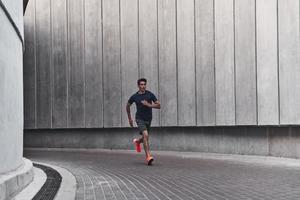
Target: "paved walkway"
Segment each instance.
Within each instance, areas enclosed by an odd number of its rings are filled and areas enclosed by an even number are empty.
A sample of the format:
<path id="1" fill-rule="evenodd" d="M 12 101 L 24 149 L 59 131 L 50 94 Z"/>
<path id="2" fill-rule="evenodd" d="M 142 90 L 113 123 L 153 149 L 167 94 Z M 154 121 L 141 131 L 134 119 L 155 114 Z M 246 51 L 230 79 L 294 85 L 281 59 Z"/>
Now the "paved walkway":
<path id="1" fill-rule="evenodd" d="M 208 157 L 198 156 L 178 156 L 174 153 L 170 153 L 154 152 L 155 161 L 153 166 L 148 166 L 144 164 L 144 155 L 129 151 L 46 151 L 26 150 L 23 155 L 31 160 L 56 165 L 68 169 L 76 177 L 77 183 L 76 199 L 81 200 L 92 200 L 96 199 L 115 200 L 137 199 L 144 200 L 194 200 L 209 199 L 222 200 L 227 199 L 231 200 L 254 199 L 282 199 L 286 200 L 291 199 L 300 199 L 300 164 L 291 165 L 291 166 L 274 162 L 266 162 L 265 165 L 263 159 L 259 162 L 246 162 L 233 159 L 216 159 L 212 156 Z"/>

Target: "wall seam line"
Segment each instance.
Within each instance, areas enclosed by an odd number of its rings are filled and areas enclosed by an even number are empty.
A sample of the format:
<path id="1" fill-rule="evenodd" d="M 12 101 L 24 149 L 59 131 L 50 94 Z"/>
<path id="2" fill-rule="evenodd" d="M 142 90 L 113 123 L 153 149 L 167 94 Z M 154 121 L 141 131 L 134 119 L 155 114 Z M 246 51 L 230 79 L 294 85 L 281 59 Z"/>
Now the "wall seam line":
<path id="1" fill-rule="evenodd" d="M 256 91 L 256 124 L 257 126 L 259 122 L 258 117 L 259 117 L 258 112 L 259 112 L 258 105 L 258 73 L 257 56 L 257 0 L 254 1 L 255 7 L 254 5 L 255 13 L 255 17 L 254 15 L 255 21 L 255 70 L 256 80 L 255 85 L 256 83 L 256 89 L 255 87 Z"/>
<path id="2" fill-rule="evenodd" d="M 36 50 L 37 46 L 36 41 L 36 0 L 34 0 L 34 59 L 35 75 L 35 113 L 34 128 L 37 128 L 37 65 Z"/>
<path id="3" fill-rule="evenodd" d="M 138 61 L 137 59 L 138 65 L 138 78 L 142 77 L 141 76 L 140 61 L 140 22 L 139 24 L 140 19 L 139 16 L 140 18 L 139 6 L 140 8 L 139 4 L 139 0 L 137 0 L 137 34 L 138 40 L 137 38 L 138 43 L 137 45 L 138 57 Z"/>
<path id="4" fill-rule="evenodd" d="M 278 91 L 278 123 L 280 126 L 281 122 L 281 108 L 280 103 L 281 105 L 280 101 L 281 99 L 280 96 L 281 98 L 280 91 L 280 45 L 279 38 L 280 40 L 279 36 L 280 38 L 279 29 L 279 0 L 277 0 L 277 6 L 276 4 L 277 8 L 276 7 L 277 11 L 277 75 Z"/>
<path id="5" fill-rule="evenodd" d="M 176 52 L 176 88 L 177 104 L 177 111 L 176 109 L 177 116 L 176 114 L 177 118 L 177 124 L 175 125 L 180 126 L 179 119 L 179 93 L 178 84 L 179 86 L 178 82 L 179 80 L 178 67 L 179 69 L 178 64 L 178 21 L 177 17 L 178 13 L 178 4 L 177 6 L 178 0 L 176 0 L 175 3 L 175 14 L 174 12 L 175 16 L 175 36 Z"/>
<path id="6" fill-rule="evenodd" d="M 159 45 L 159 5 L 158 1 L 160 0 L 156 0 L 156 7 L 157 13 L 156 11 L 157 27 L 156 33 L 157 35 L 157 51 L 156 55 L 157 59 L 157 63 L 158 73 L 157 72 L 158 80 L 158 85 L 157 83 L 158 89 L 157 87 L 158 91 L 158 98 L 160 98 L 160 92 L 161 94 L 160 88 L 161 90 L 160 83 L 160 62 Z M 159 109 L 158 120 L 158 127 L 160 127 L 162 123 L 161 116 L 161 109 Z"/>
<path id="7" fill-rule="evenodd" d="M 214 68 L 214 121 L 213 123 L 216 127 L 217 122 L 216 117 L 217 119 L 216 105 L 217 105 L 216 88 L 216 63 L 215 65 L 216 61 L 216 32 L 215 34 L 216 27 L 215 29 L 216 25 L 215 6 L 216 3 L 215 0 L 213 0 L 213 52 L 214 50 L 213 55 L 213 60 L 214 64 L 213 62 Z"/>
<path id="8" fill-rule="evenodd" d="M 83 92 L 83 102 L 84 100 L 83 107 L 83 126 L 86 127 L 87 127 L 86 124 L 86 37 L 85 32 L 86 34 L 85 16 L 85 8 L 86 10 L 85 4 L 85 0 L 82 0 L 82 16 L 81 21 L 82 19 L 82 25 L 81 25 L 83 29 L 82 33 L 83 35 L 83 58 L 82 65 L 83 63 L 82 69 L 83 67 L 83 85 L 84 83 Z"/>
<path id="9" fill-rule="evenodd" d="M 121 13 L 121 0 L 119 0 L 119 46 L 120 44 L 119 49 L 119 66 L 120 74 L 121 86 L 120 90 L 121 88 L 121 96 L 120 100 L 121 98 L 120 107 L 120 120 L 119 127 L 122 127 L 123 118 L 122 114 L 122 110 L 123 94 L 122 96 L 123 92 L 123 85 L 122 68 L 122 26 L 121 22 L 122 24 Z"/>
<path id="10" fill-rule="evenodd" d="M 64 27 L 65 34 L 64 37 L 64 43 L 67 45 L 64 48 L 65 58 L 64 62 L 65 66 L 65 70 L 66 86 L 66 98 L 65 103 L 66 107 L 65 112 L 66 110 L 66 116 L 63 117 L 66 117 L 66 123 L 62 126 L 67 126 L 68 118 L 68 74 L 67 76 L 68 70 L 68 38 L 68 19 L 67 4 L 68 6 L 67 0 L 65 2 L 65 10 L 66 12 L 64 22 L 67 24 Z"/>
<path id="11" fill-rule="evenodd" d="M 104 67 L 103 63 L 104 65 L 103 52 L 103 36 L 104 38 L 103 32 L 104 34 L 103 27 L 103 0 L 101 0 L 101 33 L 102 31 L 101 36 L 101 53 L 102 61 L 101 59 L 102 69 L 101 67 L 102 73 L 102 81 L 101 79 L 102 85 L 102 89 L 101 87 L 102 91 L 102 128 L 104 128 L 104 79 L 103 81 L 104 75 Z"/>
<path id="12" fill-rule="evenodd" d="M 198 86 L 197 81 L 197 38 L 196 31 L 197 33 L 196 26 L 196 0 L 193 1 L 194 5 L 194 82 L 195 86 L 194 90 L 195 100 L 195 126 L 198 126 L 198 100 L 197 96 L 198 92 L 197 87 Z"/>
<path id="13" fill-rule="evenodd" d="M 67 14 L 66 12 L 67 22 L 67 60 L 66 58 L 67 64 L 66 70 L 67 84 L 67 129 L 69 126 L 69 89 L 70 71 L 70 66 L 71 62 L 70 57 L 70 50 L 71 52 L 70 45 L 70 25 L 69 20 L 70 22 L 69 15 L 70 7 L 69 3 L 70 4 L 69 0 L 66 0 L 66 8 Z"/>
<path id="14" fill-rule="evenodd" d="M 234 69 L 233 77 L 234 75 L 234 86 L 233 84 L 234 88 L 234 125 L 237 125 L 237 117 L 236 100 L 236 32 L 235 34 L 236 28 L 236 19 L 235 21 L 236 15 L 236 2 L 237 1 L 233 0 L 233 38 L 234 36 L 233 42 L 234 58 L 233 63 L 234 61 L 233 71 Z"/>
<path id="15" fill-rule="evenodd" d="M 50 94 L 51 98 L 50 99 L 51 104 L 50 121 L 50 127 L 53 128 L 53 99 L 54 101 L 53 92 L 53 82 L 54 74 L 53 57 L 53 21 L 52 16 L 53 18 L 52 11 L 53 11 L 52 6 L 52 0 L 49 1 L 50 7 L 50 89 L 51 87 Z"/>

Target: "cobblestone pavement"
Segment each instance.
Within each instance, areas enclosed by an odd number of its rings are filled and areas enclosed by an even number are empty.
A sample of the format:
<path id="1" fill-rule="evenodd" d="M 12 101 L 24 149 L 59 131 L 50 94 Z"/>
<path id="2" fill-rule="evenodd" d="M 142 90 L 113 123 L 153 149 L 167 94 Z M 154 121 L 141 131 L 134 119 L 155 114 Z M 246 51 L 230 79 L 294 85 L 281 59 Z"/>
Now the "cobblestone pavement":
<path id="1" fill-rule="evenodd" d="M 25 151 L 24 156 L 32 160 L 60 166 L 65 168 L 72 172 L 76 178 L 77 182 L 77 188 L 76 199 L 81 200 L 92 200 L 96 199 L 113 200 L 133 199 L 148 200 L 202 200 L 206 199 L 213 200 L 222 200 L 227 199 L 231 200 L 254 199 L 295 199 L 300 200 L 300 169 L 280 166 L 262 165 L 226 161 L 210 159 L 185 158 L 176 156 L 161 154 L 157 152 L 153 154 L 155 159 L 153 167 L 145 165 L 143 155 L 134 153 L 129 151 L 102 151 L 96 152 L 86 151 L 71 152 L 61 151 L 35 151 Z"/>

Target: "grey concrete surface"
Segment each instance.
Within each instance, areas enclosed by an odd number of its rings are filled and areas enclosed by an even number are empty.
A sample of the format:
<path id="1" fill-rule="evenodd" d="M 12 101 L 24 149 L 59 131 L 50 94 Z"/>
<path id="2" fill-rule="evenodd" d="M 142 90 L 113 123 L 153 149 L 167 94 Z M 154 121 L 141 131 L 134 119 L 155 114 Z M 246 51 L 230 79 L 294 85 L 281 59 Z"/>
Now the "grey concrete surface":
<path id="1" fill-rule="evenodd" d="M 36 74 L 36 61 L 35 57 L 36 49 L 35 41 L 36 33 L 30 34 L 35 28 L 35 16 L 34 12 L 35 8 L 34 0 L 29 0 L 27 7 L 27 13 L 31 13 L 24 16 L 24 21 L 27 21 L 26 27 L 25 25 L 24 30 L 26 36 L 25 40 L 25 51 L 23 56 L 29 59 L 24 59 L 23 64 L 24 67 L 23 72 L 23 79 L 28 81 L 25 81 L 23 86 L 24 90 L 24 126 L 32 128 L 36 126 L 36 84 L 37 84 L 36 80 L 36 76 L 32 77 L 32 74 Z M 63 117 L 61 117 L 60 120 L 63 121 Z"/>
<path id="2" fill-rule="evenodd" d="M 0 200 L 4 200 L 11 199 L 19 192 L 28 185 L 28 184 L 32 182 L 34 175 L 32 163 L 31 161 L 27 159 L 23 159 L 22 161 L 22 165 L 16 169 L 15 169 L 11 171 L 0 174 Z"/>
<path id="3" fill-rule="evenodd" d="M 64 168 L 49 164 L 45 163 L 35 162 L 38 164 L 48 166 L 52 168 L 58 172 L 61 176 L 62 177 L 62 181 L 59 189 L 54 199 L 57 200 L 73 200 L 75 199 L 76 189 L 76 180 L 74 176 L 67 170 Z M 32 182 L 30 184 L 14 197 L 14 200 L 26 200 L 33 199 L 34 197 L 39 191 L 45 183 L 47 179 L 47 176 L 44 171 L 38 168 L 34 167 L 33 169 L 34 173 L 34 177 Z"/>
<path id="4" fill-rule="evenodd" d="M 163 1 L 159 0 L 157 5 L 158 27 L 158 60 L 159 72 L 158 70 L 159 78 L 159 93 L 158 95 L 162 105 L 160 112 L 160 126 L 174 126 L 178 125 L 178 98 L 177 77 L 177 44 L 176 15 L 176 1 L 171 0 L 167 0 Z"/>
<path id="5" fill-rule="evenodd" d="M 46 181 L 47 177 L 47 176 L 43 170 L 39 169 L 40 168 L 33 167 L 34 177 L 33 176 L 33 181 L 21 191 L 14 197 L 14 200 L 27 200 L 31 199 L 36 195 Z"/>
<path id="6" fill-rule="evenodd" d="M 121 45 L 120 41 L 121 37 L 120 28 L 120 5 L 118 0 L 102 0 L 103 10 L 103 74 L 103 89 L 104 93 L 103 94 L 104 104 L 103 108 L 104 122 L 104 127 L 120 127 L 122 119 L 121 118 L 122 114 L 121 111 L 124 111 L 124 104 L 122 104 L 122 97 L 121 90 L 122 92 L 121 65 L 120 61 L 121 57 Z"/>
<path id="7" fill-rule="evenodd" d="M 194 77 L 196 72 L 195 67 L 195 25 L 194 27 L 195 19 L 195 1 L 191 0 L 178 0 L 177 3 L 177 63 L 177 71 L 178 76 L 177 80 L 178 84 L 178 126 L 188 126 L 196 124 L 196 115 L 197 111 L 196 104 L 196 93 L 195 95 L 196 87 L 195 79 L 190 78 L 188 79 L 185 77 Z"/>
<path id="8" fill-rule="evenodd" d="M 277 0 L 264 0 L 262 1 L 257 1 L 256 6 L 257 36 L 257 79 L 257 97 L 258 123 L 259 125 L 274 124 L 279 124 L 279 98 L 278 84 L 279 86 L 278 77 L 278 72 L 277 53 L 278 49 L 277 24 Z M 269 76 L 265 76 L 266 73 Z"/>
<path id="9" fill-rule="evenodd" d="M 68 118 L 67 107 L 67 100 L 68 94 L 66 85 L 68 80 L 67 57 L 67 43 L 68 45 L 67 36 L 67 16 L 65 15 L 67 7 L 64 1 L 56 0 L 52 1 L 53 8 L 51 10 L 52 22 L 52 37 L 53 41 L 52 46 L 52 72 L 53 78 L 52 93 L 53 97 L 52 106 L 52 126 L 57 128 L 66 126 Z M 31 98 L 32 102 L 28 102 L 30 99 L 30 95 L 35 91 L 28 91 L 29 96 L 28 101 L 24 101 L 29 103 L 29 105 L 34 105 L 34 98 Z M 30 0 L 29 4 L 27 9 L 32 9 L 33 3 L 34 5 L 34 0 Z M 33 13 L 29 12 L 29 15 L 26 15 L 26 17 L 32 17 Z M 31 119 L 32 113 L 29 113 L 29 119 Z M 28 30 L 31 31 L 35 27 L 29 26 L 32 29 Z M 30 44 L 30 40 L 34 38 L 30 38 L 29 42 L 26 44 Z M 28 121 L 29 125 L 33 121 Z M 26 42 L 27 37 L 24 41 Z M 27 50 L 31 51 L 30 49 Z M 30 111 L 30 109 L 27 110 Z"/>
<path id="10" fill-rule="evenodd" d="M 158 61 L 158 51 L 157 16 L 152 13 L 157 13 L 157 1 L 147 0 L 140 0 L 139 3 L 139 31 L 138 29 L 139 43 L 139 76 L 142 77 L 146 77 L 148 80 L 148 89 L 159 96 L 159 85 L 158 68 L 159 70 Z M 160 120 L 159 112 L 153 112 L 153 119 L 152 124 L 155 126 L 159 126 Z"/>
<path id="11" fill-rule="evenodd" d="M 36 162 L 39 164 L 40 164 L 51 167 L 52 168 L 58 172 L 61 176 L 62 177 L 62 181 L 59 189 L 54 199 L 55 200 L 73 200 L 75 199 L 76 191 L 76 186 L 77 186 L 75 177 L 74 176 L 70 171 L 62 167 L 61 167 L 47 163 Z"/>
<path id="12" fill-rule="evenodd" d="M 250 125 L 257 124 L 257 91 L 256 87 L 257 83 L 256 78 L 256 6 L 255 1 L 249 0 L 235 0 L 234 11 L 234 15 L 235 31 L 234 35 L 235 39 L 235 105 L 236 113 L 235 111 L 237 125 Z"/>
<path id="13" fill-rule="evenodd" d="M 1 148 L 0 155 L 0 200 L 10 199 L 32 181 L 33 176 L 32 163 L 28 160 L 23 158 L 23 129 L 24 125 L 23 104 L 23 37 L 18 34 L 20 33 L 23 35 L 23 2 L 20 0 L 6 0 L 1 2 L 0 13 L 0 22 L 1 26 L 0 31 L 0 144 Z"/>
<path id="14" fill-rule="evenodd" d="M 280 122 L 283 124 L 300 124 L 300 113 L 298 112 L 300 104 L 300 97 L 299 93 L 300 89 L 299 79 L 298 78 L 300 74 L 300 68 L 298 67 L 300 64 L 300 20 L 299 16 L 300 10 L 300 2 L 297 0 L 290 0 L 286 1 L 280 0 L 278 2 L 278 20 L 279 62 L 279 74 L 280 114 Z"/>
<path id="15" fill-rule="evenodd" d="M 299 70 L 299 0 L 278 0 L 265 0 L 255 3 L 251 0 L 218 0 L 214 2 L 206 0 L 186 1 L 163 0 L 117 1 L 54 0 L 51 4 L 45 0 L 32 0 L 25 14 L 25 26 L 29 53 L 25 54 L 25 102 L 27 106 L 25 114 L 25 128 L 32 128 L 108 128 L 128 126 L 124 106 L 130 95 L 137 89 L 135 84 L 138 77 L 145 76 L 149 81 L 149 88 L 158 96 L 162 104 L 161 110 L 154 112 L 153 126 L 208 126 L 257 125 L 298 125 L 300 117 Z"/>
<path id="16" fill-rule="evenodd" d="M 196 65 L 195 69 L 196 73 L 196 109 L 197 125 L 202 126 L 212 126 L 216 124 L 216 98 L 215 93 L 216 89 L 215 72 L 215 49 L 216 41 L 215 32 L 216 28 L 214 23 L 215 17 L 215 6 L 213 1 L 207 0 L 202 0 L 198 1 L 195 1 L 195 37 L 196 43 L 195 45 Z"/>
<path id="17" fill-rule="evenodd" d="M 70 171 L 64 168 L 53 165 L 46 164 L 48 165 L 59 172 L 62 177 L 62 181 L 60 187 L 54 200 L 74 200 L 75 198 L 77 187 L 77 185 L 75 177 Z"/>
<path id="18" fill-rule="evenodd" d="M 103 126 L 103 89 L 102 91 L 103 86 L 102 61 L 102 30 L 102 12 L 101 1 L 97 0 L 91 1 L 86 1 L 85 10 L 85 119 L 86 127 L 96 127 Z M 59 119 L 59 117 L 56 118 Z"/>
<path id="19" fill-rule="evenodd" d="M 121 110 L 124 111 L 124 107 L 131 95 L 137 91 L 136 82 L 131 80 L 137 80 L 139 77 L 139 65 L 138 60 L 139 62 L 138 55 L 139 57 L 138 50 L 139 46 L 138 44 L 139 40 L 138 33 L 138 22 L 139 24 L 138 17 L 138 1 L 134 0 L 129 0 L 125 1 L 120 1 L 120 20 L 121 34 L 121 78 L 122 81 Z M 122 111 L 122 126 L 127 126 L 128 122 L 127 113 Z M 133 113 L 135 113 L 135 105 L 131 107 Z"/>
<path id="20" fill-rule="evenodd" d="M 235 72 L 234 65 L 234 20 L 233 16 L 234 10 L 234 1 L 232 0 L 225 1 L 221 0 L 215 0 L 214 11 L 215 23 L 214 27 L 215 31 L 215 47 L 214 51 L 215 55 L 215 91 L 216 99 L 215 97 L 216 107 L 216 124 L 221 125 L 235 125 L 235 92 L 234 88 L 235 82 L 234 76 Z"/>
<path id="21" fill-rule="evenodd" d="M 1 26 L 0 33 L 0 144 L 1 148 L 0 157 L 1 162 L 0 169 L 0 175 L 9 171 L 15 170 L 17 168 L 22 165 L 23 123 L 23 79 L 22 58 L 23 54 L 22 47 L 22 43 L 11 23 L 0 6 L 0 22 Z"/>
<path id="22" fill-rule="evenodd" d="M 36 123 L 37 127 L 42 128 L 49 127 L 52 123 L 51 118 L 52 113 L 51 98 L 48 97 L 52 95 L 51 84 L 52 79 L 51 62 L 51 52 L 46 49 L 50 49 L 51 45 L 50 20 L 50 1 L 46 0 L 36 1 L 35 5 L 36 9 L 35 23 L 36 25 L 34 29 L 36 32 L 36 44 L 35 42 L 36 50 L 36 72 L 36 97 Z M 26 69 L 26 67 L 23 68 Z"/>
<path id="23" fill-rule="evenodd" d="M 76 178 L 77 184 L 76 199 L 84 200 L 101 199 L 124 199 L 128 200 L 135 199 L 151 200 L 154 199 L 158 200 L 162 199 L 169 200 L 196 200 L 203 199 L 241 200 L 245 199 L 252 200 L 256 199 L 273 200 L 285 199 L 286 200 L 294 200 L 300 198 L 300 190 L 299 192 L 300 161 L 292 159 L 271 158 L 252 156 L 240 156 L 213 154 L 164 152 L 153 151 L 153 155 L 155 159 L 153 166 L 147 166 L 144 162 L 144 155 L 131 151 L 121 151 L 101 150 L 87 151 L 69 150 L 65 151 L 59 150 L 26 150 L 24 154 L 33 160 L 60 166 L 65 168 L 72 172 Z"/>
<path id="24" fill-rule="evenodd" d="M 11 17 L 13 21 L 16 25 L 20 33 L 22 38 L 24 38 L 24 31 L 23 14 L 23 1 L 21 0 L 1 0 L 1 1 L 4 5 Z"/>
<path id="25" fill-rule="evenodd" d="M 85 60 L 84 53 L 85 55 L 84 42 L 84 13 L 83 0 L 76 0 L 74 1 L 66 1 L 68 2 L 67 6 L 68 12 L 66 13 L 68 17 L 67 19 L 68 21 L 67 27 L 68 27 L 68 49 L 69 47 L 68 56 L 69 54 L 68 61 L 68 96 L 68 111 L 68 126 L 73 127 L 85 127 L 85 111 L 84 113 L 85 106 L 84 101 L 85 103 Z"/>
<path id="26" fill-rule="evenodd" d="M 181 128 L 171 127 L 169 128 L 152 128 L 150 132 L 150 139 L 151 149 L 158 150 L 186 151 L 209 152 L 233 154 L 259 155 L 283 157 L 300 158 L 300 147 L 299 143 L 300 127 L 217 127 L 195 128 Z M 116 129 L 76 129 L 38 130 L 25 130 L 24 143 L 25 147 L 63 148 L 83 148 L 92 149 L 96 148 L 115 149 L 133 149 L 131 143 L 133 138 L 138 136 L 138 132 L 137 128 L 127 129 L 120 128 Z"/>

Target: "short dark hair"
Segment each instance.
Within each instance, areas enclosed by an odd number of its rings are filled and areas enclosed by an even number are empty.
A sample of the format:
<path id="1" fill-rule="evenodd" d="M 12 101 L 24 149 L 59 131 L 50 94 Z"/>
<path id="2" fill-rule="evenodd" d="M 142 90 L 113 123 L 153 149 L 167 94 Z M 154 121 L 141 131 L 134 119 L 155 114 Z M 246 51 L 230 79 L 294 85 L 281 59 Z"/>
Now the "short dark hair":
<path id="1" fill-rule="evenodd" d="M 147 83 L 147 79 L 143 78 L 139 78 L 141 79 L 138 79 L 137 84 L 140 85 L 140 82 L 144 82 Z"/>

